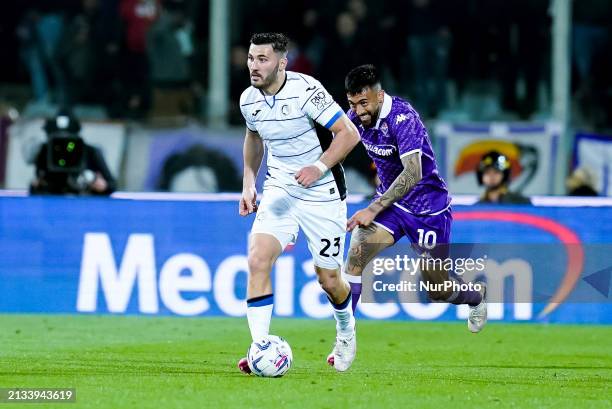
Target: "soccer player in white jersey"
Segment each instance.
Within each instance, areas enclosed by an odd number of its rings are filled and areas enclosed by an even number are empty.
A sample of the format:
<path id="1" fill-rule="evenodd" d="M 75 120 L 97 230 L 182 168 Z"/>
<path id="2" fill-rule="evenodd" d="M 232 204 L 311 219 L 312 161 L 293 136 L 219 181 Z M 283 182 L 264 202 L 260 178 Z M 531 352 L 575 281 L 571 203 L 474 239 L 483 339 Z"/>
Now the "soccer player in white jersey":
<path id="1" fill-rule="evenodd" d="M 278 33 L 262 33 L 252 35 L 248 58 L 251 85 L 240 97 L 240 108 L 246 122 L 246 133 L 243 152 L 244 160 L 243 190 L 238 212 L 243 216 L 257 212 L 251 231 L 248 256 L 247 317 L 252 338 L 255 342 L 268 335 L 273 307 L 273 292 L 270 275 L 274 263 L 288 244 L 295 242 L 300 228 L 306 237 L 320 285 L 332 304 L 337 330 L 334 352 L 334 367 L 339 371 L 346 371 L 354 360 L 356 349 L 355 322 L 352 311 L 350 286 L 341 276 L 346 228 L 346 191 L 343 171 L 340 163 L 359 142 L 358 131 L 320 82 L 309 76 L 286 70 L 288 37 Z M 262 202 L 257 206 L 255 180 L 264 154 L 264 145 L 267 150 L 267 178 L 264 184 Z M 324 126 L 334 135 L 318 136 L 314 123 Z M 239 370 L 250 373 L 245 357 L 238 362 Z"/>

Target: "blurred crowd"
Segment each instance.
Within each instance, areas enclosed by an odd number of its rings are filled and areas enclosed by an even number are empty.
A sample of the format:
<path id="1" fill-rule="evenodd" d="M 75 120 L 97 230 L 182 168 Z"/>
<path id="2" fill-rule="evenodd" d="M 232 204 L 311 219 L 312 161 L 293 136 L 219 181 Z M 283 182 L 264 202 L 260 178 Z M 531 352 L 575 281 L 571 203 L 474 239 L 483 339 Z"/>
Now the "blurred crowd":
<path id="1" fill-rule="evenodd" d="M 550 0 L 407 0 L 387 1 L 363 0 L 316 0 L 292 2 L 290 7 L 282 0 L 231 0 L 230 90 L 233 103 L 248 84 L 246 56 L 250 34 L 260 31 L 283 31 L 293 39 L 289 69 L 311 74 L 319 78 L 340 103 L 344 103 L 343 80 L 348 69 L 362 63 L 376 63 L 384 71 L 384 85 L 391 92 L 409 98 L 425 118 L 442 118 L 454 120 L 492 120 L 541 119 L 550 115 L 551 43 Z M 209 1 L 185 0 L 30 0 L 5 13 L 2 30 L 7 34 L 13 31 L 21 66 L 17 74 L 3 69 L 2 73 L 31 83 L 33 102 L 62 105 L 97 104 L 104 107 L 109 117 L 147 118 L 153 116 L 202 115 L 201 101 L 206 92 L 208 57 L 215 52 L 208 49 Z M 572 88 L 575 118 L 600 129 L 610 127 L 612 99 L 612 54 L 605 51 L 611 47 L 612 2 L 605 0 L 573 1 L 572 60 Z M 234 125 L 242 122 L 234 103 L 229 117 Z"/>
<path id="2" fill-rule="evenodd" d="M 204 62 L 197 40 L 201 33 L 197 31 L 197 24 L 205 31 L 208 23 L 197 18 L 201 3 L 175 0 L 81 0 L 77 1 L 30 1 L 29 7 L 22 10 L 15 33 L 19 43 L 18 52 L 22 65 L 31 82 L 33 103 L 43 105 L 73 106 L 79 104 L 98 105 L 104 107 L 109 117 L 120 118 L 142 118 L 160 113 L 167 115 L 192 115 L 197 112 L 195 104 L 202 89 L 201 84 L 205 74 L 201 66 Z"/>

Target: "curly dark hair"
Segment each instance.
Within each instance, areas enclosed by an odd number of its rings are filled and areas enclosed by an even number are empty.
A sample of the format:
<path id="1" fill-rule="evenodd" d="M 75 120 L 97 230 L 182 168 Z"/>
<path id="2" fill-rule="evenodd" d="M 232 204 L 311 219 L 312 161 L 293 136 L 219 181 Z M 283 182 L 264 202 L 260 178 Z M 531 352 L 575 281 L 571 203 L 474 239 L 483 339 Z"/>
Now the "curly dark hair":
<path id="1" fill-rule="evenodd" d="M 365 88 L 379 86 L 380 84 L 380 77 L 377 69 L 374 65 L 368 64 L 366 65 L 362 65 L 354 68 L 346 75 L 345 82 L 345 89 L 348 94 L 353 95 L 360 93 Z"/>
<path id="2" fill-rule="evenodd" d="M 286 53 L 289 41 L 289 38 L 285 34 L 279 33 L 257 33 L 253 34 L 250 40 L 251 44 L 259 45 L 270 44 L 275 52 Z"/>

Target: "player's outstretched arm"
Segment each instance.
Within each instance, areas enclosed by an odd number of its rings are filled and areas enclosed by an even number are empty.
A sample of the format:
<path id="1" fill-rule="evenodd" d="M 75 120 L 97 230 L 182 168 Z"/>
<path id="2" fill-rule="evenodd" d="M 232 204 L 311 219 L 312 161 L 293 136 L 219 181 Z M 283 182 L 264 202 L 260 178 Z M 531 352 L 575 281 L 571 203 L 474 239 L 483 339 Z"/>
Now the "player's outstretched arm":
<path id="1" fill-rule="evenodd" d="M 350 232 L 358 225 L 368 226 L 376 216 L 383 210 L 387 208 L 407 194 L 422 178 L 421 156 L 419 150 L 401 158 L 404 169 L 398 176 L 384 194 L 374 201 L 365 209 L 360 210 L 353 215 L 348 222 L 347 227 Z"/>
<path id="2" fill-rule="evenodd" d="M 263 142 L 258 133 L 252 131 L 247 128 L 243 148 L 244 167 L 243 178 L 243 190 L 239 205 L 239 215 L 244 216 L 257 211 L 255 181 L 259 168 L 261 164 L 264 152 Z"/>
<path id="3" fill-rule="evenodd" d="M 329 129 L 335 135 L 329 147 L 321 156 L 319 160 L 312 165 L 306 166 L 296 173 L 295 178 L 302 186 L 307 187 L 322 177 L 327 170 L 343 160 L 360 141 L 358 130 L 345 114 L 342 114 Z"/>

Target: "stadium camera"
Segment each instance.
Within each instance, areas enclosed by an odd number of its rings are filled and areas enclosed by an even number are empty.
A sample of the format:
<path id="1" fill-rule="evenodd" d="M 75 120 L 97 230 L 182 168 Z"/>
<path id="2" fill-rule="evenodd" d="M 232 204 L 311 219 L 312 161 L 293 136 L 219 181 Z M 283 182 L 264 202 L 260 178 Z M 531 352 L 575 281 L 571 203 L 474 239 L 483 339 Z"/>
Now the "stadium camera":
<path id="1" fill-rule="evenodd" d="M 85 143 L 79 134 L 81 126 L 78 120 L 68 112 L 60 111 L 55 117 L 47 120 L 43 128 L 47 135 L 49 148 L 47 151 L 47 164 L 49 171 L 58 172 L 73 173 L 77 174 L 81 172 L 85 169 Z"/>

